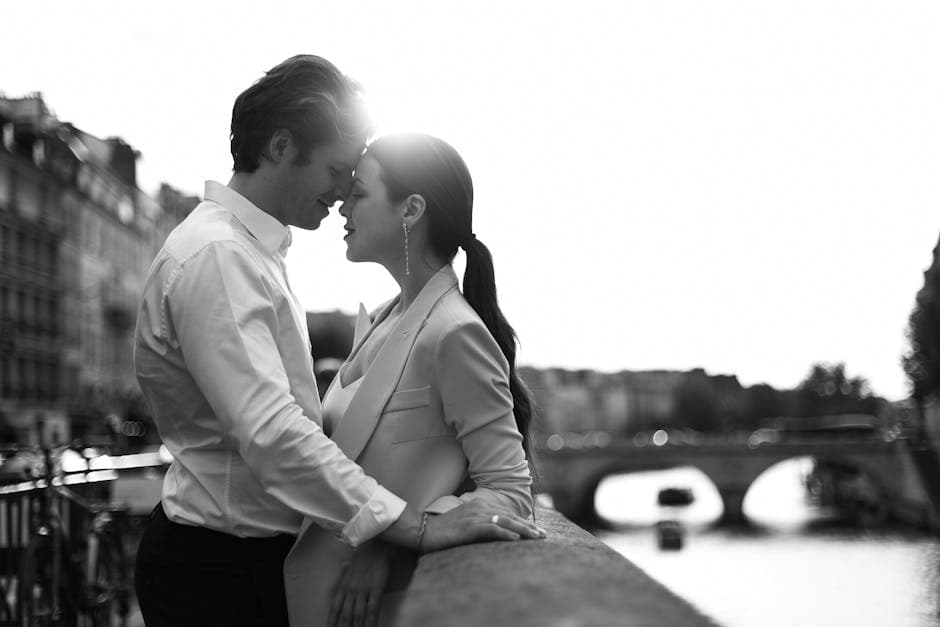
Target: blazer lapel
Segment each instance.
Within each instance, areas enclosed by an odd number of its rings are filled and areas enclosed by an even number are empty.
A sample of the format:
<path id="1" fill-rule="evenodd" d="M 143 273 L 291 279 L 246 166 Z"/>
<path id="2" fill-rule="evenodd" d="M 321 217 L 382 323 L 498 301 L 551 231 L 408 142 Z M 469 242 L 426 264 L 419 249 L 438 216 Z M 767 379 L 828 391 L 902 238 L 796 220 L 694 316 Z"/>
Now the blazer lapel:
<path id="1" fill-rule="evenodd" d="M 443 296 L 457 285 L 457 278 L 450 265 L 445 265 L 427 283 L 391 332 L 372 364 L 368 368 L 358 389 L 333 435 L 333 440 L 351 460 L 356 460 L 369 440 L 389 398 L 396 388 L 417 335 L 430 313 Z"/>
<path id="2" fill-rule="evenodd" d="M 366 332 L 371 328 L 372 321 L 362 303 L 361 302 L 355 327 L 354 337 L 352 345 L 353 347 L 350 354 L 354 354 L 356 349 L 365 336 Z"/>

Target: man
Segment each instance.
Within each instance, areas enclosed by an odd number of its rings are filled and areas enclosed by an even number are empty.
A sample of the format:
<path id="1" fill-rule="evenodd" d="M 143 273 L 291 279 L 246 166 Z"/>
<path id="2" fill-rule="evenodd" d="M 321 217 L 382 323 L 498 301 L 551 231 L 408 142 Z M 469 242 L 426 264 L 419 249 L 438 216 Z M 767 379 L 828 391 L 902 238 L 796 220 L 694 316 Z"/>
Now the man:
<path id="1" fill-rule="evenodd" d="M 355 546 L 375 536 L 402 546 L 432 550 L 481 539 L 512 539 L 542 535 L 533 523 L 471 503 L 440 516 L 424 517 L 368 477 L 324 435 L 304 313 L 289 284 L 283 260 L 291 239 L 289 225 L 315 230 L 333 203 L 343 196 L 371 128 L 362 108 L 359 87 L 323 58 L 298 55 L 278 65 L 238 97 L 233 108 L 231 144 L 235 172 L 227 185 L 207 181 L 204 201 L 171 234 L 153 262 L 144 286 L 135 339 L 135 370 L 162 438 L 175 457 L 164 481 L 162 500 L 152 515 L 138 551 L 136 581 L 139 602 L 147 625 L 287 625 L 281 566 L 305 515 Z"/>

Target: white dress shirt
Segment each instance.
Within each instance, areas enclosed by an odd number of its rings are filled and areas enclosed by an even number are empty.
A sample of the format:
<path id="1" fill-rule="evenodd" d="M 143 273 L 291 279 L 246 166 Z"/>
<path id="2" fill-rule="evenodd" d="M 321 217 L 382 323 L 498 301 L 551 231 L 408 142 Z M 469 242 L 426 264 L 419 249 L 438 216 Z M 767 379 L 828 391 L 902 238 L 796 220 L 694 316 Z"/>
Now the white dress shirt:
<path id="1" fill-rule="evenodd" d="M 242 537 L 262 537 L 280 533 L 296 534 L 305 515 L 354 546 L 382 532 L 400 516 L 406 504 L 363 473 L 321 430 L 321 414 L 304 311 L 287 282 L 283 257 L 291 241 L 290 230 L 239 194 L 220 183 L 208 181 L 204 200 L 170 235 L 151 266 L 144 286 L 135 337 L 135 371 L 162 439 L 174 457 L 163 483 L 162 502 L 168 518 L 175 522 L 200 526 Z"/>

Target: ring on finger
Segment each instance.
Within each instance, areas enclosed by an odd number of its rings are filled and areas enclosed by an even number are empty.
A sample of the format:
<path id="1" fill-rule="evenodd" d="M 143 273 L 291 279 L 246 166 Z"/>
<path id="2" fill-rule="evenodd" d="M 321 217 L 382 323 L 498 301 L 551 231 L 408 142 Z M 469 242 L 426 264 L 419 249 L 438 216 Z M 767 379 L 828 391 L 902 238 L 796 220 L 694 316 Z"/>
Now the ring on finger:
<path id="1" fill-rule="evenodd" d="M 498 514 L 494 514 L 490 519 L 490 522 L 493 524 L 498 524 L 499 520 L 499 516 Z"/>

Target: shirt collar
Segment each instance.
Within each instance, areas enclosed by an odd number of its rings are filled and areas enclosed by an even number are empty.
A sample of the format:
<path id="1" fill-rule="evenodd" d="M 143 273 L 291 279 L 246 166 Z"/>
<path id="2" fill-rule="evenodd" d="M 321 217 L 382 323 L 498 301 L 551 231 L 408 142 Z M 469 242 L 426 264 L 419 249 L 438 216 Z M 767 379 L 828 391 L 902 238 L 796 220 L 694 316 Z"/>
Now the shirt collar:
<path id="1" fill-rule="evenodd" d="M 282 224 L 275 218 L 259 208 L 241 194 L 218 182 L 209 180 L 205 185 L 205 199 L 216 203 L 230 210 L 234 215 L 261 244 L 271 254 L 285 255 L 292 240 L 291 230 Z"/>

